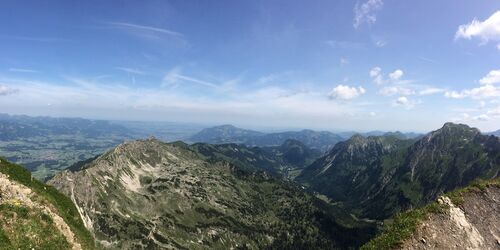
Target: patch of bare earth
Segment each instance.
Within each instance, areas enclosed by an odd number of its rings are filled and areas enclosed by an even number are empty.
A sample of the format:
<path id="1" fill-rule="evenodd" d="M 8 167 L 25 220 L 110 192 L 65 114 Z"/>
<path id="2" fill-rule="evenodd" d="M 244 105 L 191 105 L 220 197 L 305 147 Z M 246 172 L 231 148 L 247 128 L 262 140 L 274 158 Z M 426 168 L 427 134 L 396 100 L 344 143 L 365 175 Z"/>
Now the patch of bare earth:
<path id="1" fill-rule="evenodd" d="M 463 198 L 463 202 L 459 205 L 454 204 L 448 197 L 441 197 L 438 201 L 449 206 L 443 213 L 435 214 L 429 214 L 427 219 L 422 222 L 415 234 L 402 245 L 401 249 L 496 249 L 500 249 L 500 188 L 496 186 L 490 186 L 483 190 L 475 190 L 465 193 Z"/>
<path id="2" fill-rule="evenodd" d="M 76 241 L 74 233 L 71 230 L 62 217 L 60 217 L 55 211 L 54 213 L 54 208 L 35 202 L 33 198 L 36 194 L 33 193 L 31 189 L 27 188 L 27 187 L 16 182 L 12 181 L 4 174 L 0 173 L 0 187 L 1 193 L 0 200 L 0 204 L 5 203 L 3 202 L 17 204 L 29 207 L 43 212 L 51 217 L 57 229 L 63 234 L 67 241 L 72 247 L 73 250 L 81 250 L 82 248 L 80 244 Z"/>

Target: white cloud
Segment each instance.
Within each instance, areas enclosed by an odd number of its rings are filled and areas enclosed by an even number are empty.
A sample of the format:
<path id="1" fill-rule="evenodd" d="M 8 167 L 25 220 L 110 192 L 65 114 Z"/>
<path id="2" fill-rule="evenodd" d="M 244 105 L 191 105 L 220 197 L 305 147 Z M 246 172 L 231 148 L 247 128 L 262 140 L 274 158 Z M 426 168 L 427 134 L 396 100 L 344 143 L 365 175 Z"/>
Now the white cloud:
<path id="1" fill-rule="evenodd" d="M 377 115 L 376 112 L 370 112 L 369 115 L 373 117 Z"/>
<path id="2" fill-rule="evenodd" d="M 403 97 L 398 97 L 400 98 L 396 99 L 396 103 L 400 105 L 405 105 L 409 103 L 409 99 L 408 101 L 407 97 L 401 96 Z"/>
<path id="3" fill-rule="evenodd" d="M 480 101 L 479 104 L 479 108 L 483 108 L 486 107 L 486 102 L 484 101 Z"/>
<path id="4" fill-rule="evenodd" d="M 378 94 L 385 96 L 392 96 L 396 95 L 405 96 L 415 95 L 417 94 L 421 96 L 428 95 L 445 92 L 446 90 L 441 88 L 437 88 L 429 85 L 415 84 L 415 81 L 410 79 L 403 79 L 404 73 L 403 69 L 397 69 L 390 73 L 386 75 L 382 73 L 382 69 L 378 66 L 373 68 L 369 72 L 369 74 L 372 79 L 373 83 L 380 85 L 386 85 L 378 90 Z M 412 104 L 418 104 L 413 102 Z"/>
<path id="5" fill-rule="evenodd" d="M 333 99 L 348 100 L 350 100 L 358 97 L 366 92 L 364 88 L 362 87 L 358 87 L 358 88 L 345 85 L 338 85 L 330 92 L 328 96 Z"/>
<path id="6" fill-rule="evenodd" d="M 445 93 L 445 97 L 449 98 L 460 99 L 469 97 L 475 99 L 484 99 L 500 97 L 500 87 L 498 87 L 491 85 L 485 85 L 480 87 L 469 89 L 465 89 L 461 91 L 446 91 Z"/>
<path id="7" fill-rule="evenodd" d="M 3 96 L 13 94 L 18 92 L 18 90 L 16 89 L 11 88 L 5 85 L 0 85 L 0 96 Z"/>
<path id="8" fill-rule="evenodd" d="M 477 121 L 487 121 L 491 120 L 490 116 L 486 114 L 481 114 L 474 116 L 472 116 L 467 113 L 463 113 L 456 117 L 452 118 L 452 121 L 456 122 L 460 122 Z"/>
<path id="9" fill-rule="evenodd" d="M 370 77 L 375 77 L 381 74 L 381 68 L 379 67 L 375 67 L 371 69 L 369 73 Z"/>
<path id="10" fill-rule="evenodd" d="M 500 70 L 492 70 L 484 77 L 479 80 L 482 86 L 475 88 L 469 89 L 465 89 L 461 91 L 445 91 L 445 97 L 459 99 L 465 98 L 482 99 L 496 98 L 500 97 L 500 86 L 493 85 L 500 82 Z"/>
<path id="11" fill-rule="evenodd" d="M 403 70 L 399 69 L 397 69 L 386 76 L 385 77 L 383 73 L 382 75 L 382 70 L 379 66 L 372 68 L 369 73 L 370 76 L 375 84 L 380 85 L 386 83 L 402 83 L 401 79 L 404 74 Z"/>
<path id="12" fill-rule="evenodd" d="M 480 79 L 480 83 L 484 85 L 491 84 L 495 84 L 500 83 L 500 70 L 492 70 L 484 77 Z"/>
<path id="13" fill-rule="evenodd" d="M 494 117 L 500 117 L 500 106 L 497 107 L 493 109 L 488 111 L 487 114 L 488 115 Z"/>
<path id="14" fill-rule="evenodd" d="M 376 12 L 383 8 L 383 1 L 381 0 L 369 0 L 364 3 L 360 4 L 361 3 L 357 2 L 354 8 L 354 19 L 353 24 L 354 28 L 358 28 L 361 24 L 365 23 L 369 25 L 371 25 L 375 23 L 376 19 Z"/>
<path id="15" fill-rule="evenodd" d="M 490 120 L 489 116 L 485 114 L 483 114 L 473 117 L 473 120 L 478 121 L 486 121 Z"/>
<path id="16" fill-rule="evenodd" d="M 402 70 L 398 69 L 393 72 L 389 74 L 389 78 L 393 81 L 398 81 L 403 75 L 404 74 Z"/>
<path id="17" fill-rule="evenodd" d="M 467 113 L 463 113 L 458 116 L 450 119 L 454 122 L 461 122 L 468 121 L 470 119 L 470 115 Z"/>
<path id="18" fill-rule="evenodd" d="M 375 67 L 370 70 L 369 74 L 375 84 L 379 85 L 383 84 L 383 77 L 381 73 L 381 68 L 379 67 Z"/>
<path id="19" fill-rule="evenodd" d="M 419 91 L 419 95 L 430 95 L 440 93 L 442 93 L 446 91 L 447 90 L 439 88 L 431 87 L 425 87 L 425 88 Z"/>
<path id="20" fill-rule="evenodd" d="M 462 38 L 467 39 L 471 39 L 475 37 L 480 38 L 482 44 L 488 43 L 491 39 L 491 41 L 500 41 L 500 11 L 496 11 L 495 13 L 491 15 L 487 20 L 481 21 L 475 19 L 470 23 L 459 26 L 455 36 L 456 39 Z M 500 47 L 499 43 L 496 47 Z"/>
<path id="21" fill-rule="evenodd" d="M 68 78 L 67 82 L 50 83 L 20 79 L 5 79 L 0 76 L 0 81 L 7 86 L 15 86 L 19 94 L 0 98 L 0 106 L 4 112 L 35 114 L 40 115 L 92 117 L 102 119 L 135 119 L 181 121 L 211 123 L 237 123 L 282 126 L 288 126 L 292 124 L 303 127 L 321 128 L 333 118 L 344 119 L 346 126 L 354 126 L 358 123 L 355 117 L 366 116 L 366 111 L 348 102 L 333 102 L 325 98 L 325 93 L 309 91 L 305 89 L 298 89 L 267 86 L 263 88 L 249 89 L 244 85 L 237 85 L 233 91 L 223 92 L 213 88 L 206 88 L 202 90 L 205 94 L 199 95 L 190 89 L 186 91 L 181 88 L 161 88 L 142 86 L 129 86 L 107 80 L 105 85 L 102 81 L 73 78 Z M 366 92 L 363 88 L 356 88 L 358 94 Z"/>
<path id="22" fill-rule="evenodd" d="M 415 91 L 411 89 L 397 86 L 388 86 L 379 90 L 379 94 L 386 96 L 399 95 L 411 95 L 415 94 Z"/>
<path id="23" fill-rule="evenodd" d="M 416 104 L 418 104 L 418 102 L 413 101 L 404 96 L 402 96 L 393 101 L 394 106 L 399 106 L 403 107 L 407 109 L 411 109 L 415 107 Z"/>

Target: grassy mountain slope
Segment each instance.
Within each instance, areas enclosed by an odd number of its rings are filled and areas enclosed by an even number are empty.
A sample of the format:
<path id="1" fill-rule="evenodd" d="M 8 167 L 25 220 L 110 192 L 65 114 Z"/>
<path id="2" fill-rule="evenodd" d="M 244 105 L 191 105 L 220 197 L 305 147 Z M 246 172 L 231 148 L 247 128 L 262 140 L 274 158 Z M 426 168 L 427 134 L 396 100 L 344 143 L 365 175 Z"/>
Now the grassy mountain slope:
<path id="1" fill-rule="evenodd" d="M 374 137 L 376 136 L 364 137 L 360 135 L 356 135 L 347 141 L 338 143 L 330 152 L 326 154 L 302 171 L 302 173 L 296 179 L 313 190 L 325 195 L 334 200 L 344 202 L 349 207 L 357 208 L 356 206 L 366 200 L 370 199 L 370 195 L 380 189 L 380 184 L 385 176 L 391 173 L 392 169 L 383 165 L 383 159 L 390 158 L 396 163 L 403 161 L 399 156 L 414 140 L 402 140 L 396 137 L 388 136 Z"/>
<path id="2" fill-rule="evenodd" d="M 464 125 L 447 123 L 442 128 L 432 132 L 416 141 L 402 140 L 392 137 L 367 137 L 355 136 L 346 142 L 338 144 L 325 156 L 318 160 L 305 170 L 297 179 L 317 191 L 325 194 L 336 201 L 342 201 L 361 216 L 378 219 L 384 219 L 398 212 L 412 207 L 424 205 L 444 192 L 466 185 L 476 178 L 483 178 L 488 179 L 498 177 L 500 169 L 500 142 L 497 137 L 482 135 L 478 130 Z"/>
<path id="3" fill-rule="evenodd" d="M 110 248 L 146 248 L 151 249 L 172 247 L 181 249 L 238 248 L 263 249 L 326 249 L 360 245 L 374 233 L 373 224 L 367 223 L 343 224 L 336 218 L 340 213 L 328 204 L 305 192 L 293 183 L 274 179 L 266 173 L 244 167 L 239 161 L 228 162 L 219 156 L 211 159 L 199 152 L 207 149 L 211 152 L 233 148 L 230 144 L 214 150 L 212 145 L 197 145 L 192 149 L 184 143 L 164 143 L 151 139 L 123 144 L 85 165 L 83 170 L 74 172 L 64 171 L 49 182 L 74 199 L 77 205 L 83 210 L 86 226 L 93 231 L 100 243 Z"/>
<path id="4" fill-rule="evenodd" d="M 32 178 L 31 174 L 21 166 L 10 163 L 3 159 L 0 160 L 0 248 L 5 249 L 94 249 L 94 241 L 90 233 L 84 226 L 81 220 L 77 209 L 71 200 L 52 187 L 44 184 Z"/>

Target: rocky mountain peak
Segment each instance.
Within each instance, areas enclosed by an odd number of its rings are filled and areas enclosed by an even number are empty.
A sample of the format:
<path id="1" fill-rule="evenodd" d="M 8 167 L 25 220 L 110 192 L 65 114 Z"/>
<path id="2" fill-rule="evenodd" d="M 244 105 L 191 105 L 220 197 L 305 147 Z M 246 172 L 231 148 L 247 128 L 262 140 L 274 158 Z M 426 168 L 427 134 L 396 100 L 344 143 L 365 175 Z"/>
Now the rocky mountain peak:
<path id="1" fill-rule="evenodd" d="M 426 135 L 417 142 L 416 147 L 422 147 L 428 144 L 434 147 L 439 147 L 445 149 L 451 149 L 455 146 L 465 143 L 473 141 L 479 138 L 481 140 L 487 137 L 482 135 L 478 129 L 470 127 L 464 124 L 457 124 L 449 122 L 444 124 L 442 128 L 431 132 Z"/>
<path id="2" fill-rule="evenodd" d="M 464 136 L 473 136 L 480 133 L 480 131 L 476 128 L 469 127 L 468 125 L 464 124 L 458 124 L 450 122 L 448 122 L 444 124 L 442 128 L 435 131 L 430 134 L 440 134 L 447 135 L 460 134 Z"/>
<path id="3" fill-rule="evenodd" d="M 280 181 L 260 172 L 240 167 L 242 163 L 232 158 L 224 157 L 224 154 L 244 156 L 241 161 L 251 159 L 258 160 L 265 155 L 244 146 L 223 144 L 219 145 L 196 144 L 191 146 L 185 146 L 152 140 L 141 140 L 122 144 L 88 164 L 84 170 L 74 172 L 64 171 L 53 178 L 50 183 L 68 195 L 79 208 L 86 226 L 95 234 L 98 241 L 109 248 L 144 249 L 172 248 L 179 249 L 228 249 L 243 246 L 253 249 L 269 248 L 287 249 L 292 248 L 291 243 L 304 250 L 322 243 L 326 246 L 334 246 L 341 243 L 336 241 L 337 237 L 345 241 L 351 236 L 337 236 L 330 238 L 326 234 L 353 231 L 344 229 L 334 221 L 324 216 L 326 212 L 313 203 L 318 201 L 298 187 L 287 182 Z M 311 236 L 304 238 L 302 233 L 307 228 L 313 228 Z"/>

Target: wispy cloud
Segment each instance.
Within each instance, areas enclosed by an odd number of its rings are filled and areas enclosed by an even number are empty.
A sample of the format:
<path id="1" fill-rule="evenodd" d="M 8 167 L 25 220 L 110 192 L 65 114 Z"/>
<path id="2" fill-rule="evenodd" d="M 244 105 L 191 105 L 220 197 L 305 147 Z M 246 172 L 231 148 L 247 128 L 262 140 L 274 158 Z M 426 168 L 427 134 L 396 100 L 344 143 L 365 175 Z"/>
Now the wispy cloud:
<path id="1" fill-rule="evenodd" d="M 325 43 L 325 44 L 333 48 L 338 49 L 363 49 L 366 47 L 364 43 L 348 41 L 329 40 L 323 42 Z"/>
<path id="2" fill-rule="evenodd" d="M 8 69 L 10 72 L 27 73 L 40 73 L 40 71 L 31 69 L 17 68 L 10 68 Z"/>
<path id="3" fill-rule="evenodd" d="M 24 36 L 4 35 L 0 35 L 0 38 L 7 39 L 17 40 L 24 41 L 43 42 L 49 43 L 52 42 L 67 42 L 72 40 L 62 38 L 44 37 L 38 37 Z"/>
<path id="4" fill-rule="evenodd" d="M 219 88 L 219 85 L 214 83 L 199 79 L 190 76 L 184 75 L 181 73 L 181 69 L 179 68 L 175 68 L 171 70 L 164 76 L 162 84 L 164 86 L 173 86 L 185 81 L 196 84 L 212 88 Z"/>
<path id="5" fill-rule="evenodd" d="M 16 89 L 14 89 L 5 85 L 0 84 L 0 96 L 3 96 L 13 94 L 18 92 L 18 90 Z"/>
<path id="6" fill-rule="evenodd" d="M 381 0 L 369 0 L 365 2 L 361 4 L 361 3 L 357 2 L 354 8 L 354 18 L 353 25 L 356 29 L 361 25 L 365 23 L 368 25 L 373 25 L 376 21 L 376 13 L 383 8 L 383 1 Z"/>
<path id="7" fill-rule="evenodd" d="M 420 56 L 418 57 L 417 58 L 423 61 L 435 64 L 438 63 L 437 61 L 426 57 Z"/>
<path id="8" fill-rule="evenodd" d="M 500 87 L 498 87 L 491 85 L 485 85 L 476 88 L 466 89 L 459 91 L 446 91 L 445 93 L 445 97 L 449 98 L 458 99 L 469 98 L 478 99 L 499 98 L 500 96 Z"/>
<path id="9" fill-rule="evenodd" d="M 13 79 L 0 79 L 1 82 L 14 86 L 19 90 L 19 94 L 13 97 L 0 98 L 0 105 L 11 108 L 24 109 L 28 107 L 46 112 L 48 102 L 51 108 L 69 114 L 78 115 L 91 113 L 95 116 L 103 116 L 109 119 L 125 119 L 133 115 L 137 117 L 143 117 L 147 114 L 151 117 L 157 117 L 162 116 L 181 121 L 188 119 L 199 122 L 233 122 L 237 121 L 255 125 L 258 121 L 264 121 L 278 125 L 285 125 L 293 123 L 305 126 L 317 126 L 334 118 L 364 114 L 357 107 L 344 103 L 331 102 L 321 93 L 304 90 L 290 89 L 279 87 L 267 86 L 255 89 L 239 89 L 229 92 L 225 92 L 216 98 L 207 98 L 207 95 L 199 96 L 193 96 L 192 90 L 187 92 L 180 89 L 165 88 L 161 89 L 138 86 L 132 87 L 123 84 L 106 81 L 106 85 L 96 80 L 71 77 L 67 77 L 65 82 L 58 83 Z M 202 86 L 208 82 L 177 74 L 179 81 L 191 82 Z M 219 90 L 212 88 L 208 88 L 206 92 Z"/>
<path id="10" fill-rule="evenodd" d="M 397 86 L 387 86 L 380 89 L 378 93 L 384 96 L 403 95 L 412 95 L 416 92 L 414 90 L 409 88 Z"/>
<path id="11" fill-rule="evenodd" d="M 446 91 L 447 90 L 442 88 L 428 87 L 424 87 L 426 88 L 422 89 L 418 92 L 420 96 L 421 95 L 430 95 L 435 94 L 442 93 Z"/>
<path id="12" fill-rule="evenodd" d="M 436 87 L 417 83 L 419 81 L 408 79 L 403 79 L 404 71 L 400 69 L 397 69 L 392 72 L 388 74 L 383 74 L 381 67 L 375 67 L 370 70 L 369 74 L 372 79 L 373 83 L 377 85 L 382 85 L 377 94 L 384 96 L 392 96 L 396 95 L 405 96 L 417 95 L 424 96 L 436 94 L 445 92 L 446 89 Z M 402 106 L 402 103 L 398 103 L 400 104 L 395 106 Z"/>
<path id="13" fill-rule="evenodd" d="M 340 60 L 340 65 L 343 66 L 349 64 L 349 60 L 347 58 L 341 57 Z"/>
<path id="14" fill-rule="evenodd" d="M 380 48 L 386 46 L 388 42 L 385 40 L 378 40 L 374 42 L 375 46 Z"/>
<path id="15" fill-rule="evenodd" d="M 115 69 L 129 73 L 133 74 L 144 75 L 147 73 L 143 71 L 138 69 L 125 67 L 115 67 Z"/>
<path id="16" fill-rule="evenodd" d="M 175 37 L 179 38 L 183 38 L 184 36 L 183 34 L 175 31 L 163 28 L 135 24 L 131 23 L 121 22 L 103 22 L 106 24 L 114 28 L 125 30 L 132 32 L 147 32 L 161 34 Z"/>
<path id="17" fill-rule="evenodd" d="M 451 120 L 455 122 L 462 122 L 479 121 L 479 122 L 490 121 L 491 119 L 491 117 L 489 115 L 485 114 L 481 114 L 475 115 L 473 116 L 468 113 L 461 113 L 461 114 L 457 116 L 452 118 Z"/>

